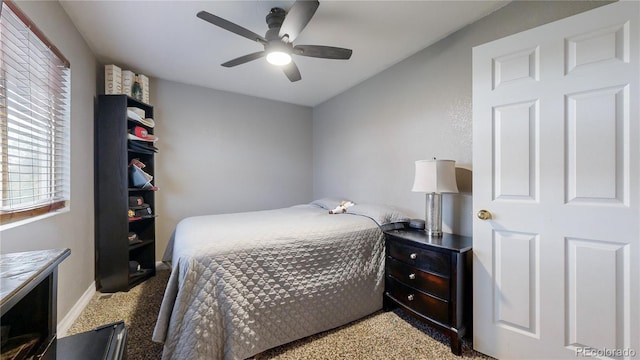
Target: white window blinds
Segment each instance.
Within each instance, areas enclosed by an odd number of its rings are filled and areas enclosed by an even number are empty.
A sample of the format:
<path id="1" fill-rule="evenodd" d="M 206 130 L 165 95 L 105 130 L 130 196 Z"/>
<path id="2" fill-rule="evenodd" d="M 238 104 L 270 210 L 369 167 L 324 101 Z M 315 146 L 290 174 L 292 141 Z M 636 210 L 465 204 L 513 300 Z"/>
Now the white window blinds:
<path id="1" fill-rule="evenodd" d="M 69 198 L 70 159 L 69 146 L 70 67 L 68 62 L 23 13 L 12 2 L 2 1 L 0 18 L 0 148 L 1 164 L 0 191 L 1 195 L 0 212 L 0 225 L 64 208 Z"/>

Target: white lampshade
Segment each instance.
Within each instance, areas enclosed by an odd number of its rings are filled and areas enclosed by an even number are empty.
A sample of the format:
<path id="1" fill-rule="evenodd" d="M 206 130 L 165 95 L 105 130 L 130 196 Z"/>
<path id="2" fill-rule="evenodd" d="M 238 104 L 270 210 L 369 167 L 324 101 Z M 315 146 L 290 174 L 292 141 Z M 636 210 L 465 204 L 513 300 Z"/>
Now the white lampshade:
<path id="1" fill-rule="evenodd" d="M 457 193 L 458 191 L 455 173 L 455 160 L 435 160 L 419 160 L 415 162 L 415 176 L 412 192 L 437 193 Z"/>

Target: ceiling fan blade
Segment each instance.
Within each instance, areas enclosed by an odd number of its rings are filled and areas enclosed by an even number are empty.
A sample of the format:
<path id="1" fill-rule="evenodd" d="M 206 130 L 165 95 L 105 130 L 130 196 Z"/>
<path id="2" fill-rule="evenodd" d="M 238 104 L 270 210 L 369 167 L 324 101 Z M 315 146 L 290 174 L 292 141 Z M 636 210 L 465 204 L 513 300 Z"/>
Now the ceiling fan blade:
<path id="1" fill-rule="evenodd" d="M 265 44 L 267 43 L 266 39 L 262 36 L 255 33 L 245 28 L 205 11 L 201 11 L 197 13 L 197 17 L 210 23 L 241 36 L 260 43 Z"/>
<path id="2" fill-rule="evenodd" d="M 301 75 L 298 68 L 292 60 L 289 64 L 282 66 L 283 71 L 291 82 L 295 82 L 301 80 Z"/>
<path id="3" fill-rule="evenodd" d="M 350 58 L 352 54 L 352 50 L 350 49 L 334 47 L 327 46 L 309 45 L 296 45 L 294 48 L 294 53 L 298 55 L 310 57 L 324 58 L 329 59 L 338 59 L 345 60 Z"/>
<path id="4" fill-rule="evenodd" d="M 281 38 L 286 35 L 288 36 L 288 42 L 292 42 L 302 31 L 307 25 L 315 13 L 319 5 L 318 0 L 297 0 L 287 14 L 280 29 L 279 36 Z"/>
<path id="5" fill-rule="evenodd" d="M 260 58 L 266 55 L 266 51 L 260 51 L 258 52 L 257 52 L 242 56 L 224 63 L 220 65 L 222 66 L 227 67 L 232 67 L 246 63 Z"/>

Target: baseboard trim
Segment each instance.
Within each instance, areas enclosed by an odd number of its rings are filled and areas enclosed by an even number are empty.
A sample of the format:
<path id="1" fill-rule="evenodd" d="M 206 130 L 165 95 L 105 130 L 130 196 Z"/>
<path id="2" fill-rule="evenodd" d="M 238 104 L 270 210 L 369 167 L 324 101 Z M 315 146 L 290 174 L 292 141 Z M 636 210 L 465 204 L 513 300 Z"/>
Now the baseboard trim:
<path id="1" fill-rule="evenodd" d="M 64 318 L 59 321 L 57 325 L 57 336 L 62 337 L 66 336 L 68 331 L 89 303 L 93 297 L 96 292 L 95 288 L 96 286 L 94 280 L 80 298 L 74 305 Z M 170 268 L 166 263 L 159 261 L 155 263 L 156 267 L 156 270 L 169 270 Z"/>
<path id="2" fill-rule="evenodd" d="M 62 337 L 66 336 L 68 331 L 89 303 L 93 297 L 96 292 L 96 286 L 94 280 L 90 285 L 78 301 L 74 305 L 69 312 L 65 315 L 63 319 L 58 322 L 57 327 L 57 337 Z"/>

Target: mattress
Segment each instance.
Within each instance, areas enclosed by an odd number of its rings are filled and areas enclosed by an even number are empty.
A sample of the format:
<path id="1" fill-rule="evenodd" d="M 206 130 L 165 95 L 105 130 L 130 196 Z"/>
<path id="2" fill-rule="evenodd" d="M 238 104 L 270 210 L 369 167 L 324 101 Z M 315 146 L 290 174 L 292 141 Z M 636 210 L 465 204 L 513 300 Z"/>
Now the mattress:
<path id="1" fill-rule="evenodd" d="M 176 228 L 173 239 L 167 248 L 166 259 L 171 261 L 172 268 L 153 336 L 154 341 L 164 343 L 163 359 L 245 359 L 270 348 L 351 322 L 381 309 L 384 285 L 384 237 L 380 225 L 402 219 L 378 208 L 352 206 L 347 213 L 330 215 L 327 210 L 331 203 L 315 202 L 310 204 L 272 210 L 192 217 L 182 220 Z"/>

